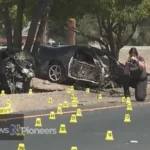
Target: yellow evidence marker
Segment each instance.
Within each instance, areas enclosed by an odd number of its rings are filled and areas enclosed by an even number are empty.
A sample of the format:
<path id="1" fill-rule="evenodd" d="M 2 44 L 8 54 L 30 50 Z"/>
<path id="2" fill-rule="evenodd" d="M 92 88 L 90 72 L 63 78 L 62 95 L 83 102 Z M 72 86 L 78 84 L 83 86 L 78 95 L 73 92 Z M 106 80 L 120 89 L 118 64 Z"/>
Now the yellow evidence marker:
<path id="1" fill-rule="evenodd" d="M 132 111 L 133 110 L 132 105 L 133 104 L 127 104 L 126 110 L 128 111 Z"/>
<path id="2" fill-rule="evenodd" d="M 122 97 L 122 103 L 126 103 L 126 98 L 124 97 Z"/>
<path id="3" fill-rule="evenodd" d="M 76 115 L 72 114 L 70 119 L 70 123 L 77 123 L 77 120 Z"/>
<path id="4" fill-rule="evenodd" d="M 18 148 L 17 150 L 26 150 L 25 147 L 24 143 L 19 143 Z"/>
<path id="5" fill-rule="evenodd" d="M 72 91 L 74 91 L 74 86 L 71 86 L 70 89 Z"/>
<path id="6" fill-rule="evenodd" d="M 113 134 L 112 131 L 108 130 L 106 134 L 105 140 L 111 141 L 114 140 Z"/>
<path id="7" fill-rule="evenodd" d="M 0 107 L 0 115 L 6 114 L 6 110 L 5 107 Z"/>
<path id="8" fill-rule="evenodd" d="M 69 106 L 68 107 L 68 102 L 66 101 L 64 101 L 63 106 L 63 108 L 68 108 Z"/>
<path id="9" fill-rule="evenodd" d="M 75 146 L 73 146 L 72 145 L 71 150 L 77 150 L 79 149 Z"/>
<path id="10" fill-rule="evenodd" d="M 78 104 L 78 98 L 76 97 L 75 96 L 73 100 L 77 102 Z"/>
<path id="11" fill-rule="evenodd" d="M 41 118 L 36 118 L 35 125 L 35 127 L 42 127 L 42 125 Z"/>
<path id="12" fill-rule="evenodd" d="M 72 107 L 78 107 L 78 102 L 76 100 L 72 100 Z"/>
<path id="13" fill-rule="evenodd" d="M 21 133 L 17 134 L 17 136 L 25 136 L 25 131 L 23 130 L 23 126 L 21 129 Z"/>
<path id="14" fill-rule="evenodd" d="M 131 104 L 131 100 L 130 97 L 127 97 L 126 102 L 126 104 Z"/>
<path id="15" fill-rule="evenodd" d="M 98 98 L 97 96 L 98 100 L 102 100 L 102 94 L 98 94 Z"/>
<path id="16" fill-rule="evenodd" d="M 66 93 L 70 94 L 71 92 L 70 88 L 67 88 L 66 91 Z"/>
<path id="17" fill-rule="evenodd" d="M 1 96 L 4 96 L 5 95 L 5 91 L 3 89 L 1 92 Z"/>
<path id="18" fill-rule="evenodd" d="M 131 122 L 130 115 L 129 114 L 125 114 L 124 122 Z"/>
<path id="19" fill-rule="evenodd" d="M 53 103 L 52 98 L 50 96 L 48 99 L 48 103 L 51 104 Z"/>
<path id="20" fill-rule="evenodd" d="M 86 93 L 90 93 L 90 88 L 86 88 Z"/>
<path id="21" fill-rule="evenodd" d="M 7 107 L 0 107 L 0 115 L 9 114 L 13 113 L 12 112 L 12 108 L 9 106 L 5 106 Z"/>
<path id="22" fill-rule="evenodd" d="M 49 119 L 54 120 L 56 119 L 55 112 L 51 111 L 53 112 L 50 112 L 50 114 Z"/>
<path id="23" fill-rule="evenodd" d="M 81 109 L 77 109 L 76 114 L 77 117 L 81 117 L 82 116 L 82 112 Z"/>
<path id="24" fill-rule="evenodd" d="M 31 90 L 30 88 L 28 94 L 31 95 L 33 94 L 32 88 Z"/>
<path id="25" fill-rule="evenodd" d="M 74 86 L 71 86 L 70 89 L 73 90 L 74 90 Z"/>
<path id="26" fill-rule="evenodd" d="M 75 96 L 74 94 L 71 94 L 70 97 L 72 100 L 76 97 Z"/>
<path id="27" fill-rule="evenodd" d="M 60 114 L 58 115 L 63 114 L 62 109 L 63 108 L 58 106 L 57 110 L 57 114 Z"/>
<path id="28" fill-rule="evenodd" d="M 59 134 L 67 134 L 67 132 L 65 124 L 62 124 L 60 125 Z"/>

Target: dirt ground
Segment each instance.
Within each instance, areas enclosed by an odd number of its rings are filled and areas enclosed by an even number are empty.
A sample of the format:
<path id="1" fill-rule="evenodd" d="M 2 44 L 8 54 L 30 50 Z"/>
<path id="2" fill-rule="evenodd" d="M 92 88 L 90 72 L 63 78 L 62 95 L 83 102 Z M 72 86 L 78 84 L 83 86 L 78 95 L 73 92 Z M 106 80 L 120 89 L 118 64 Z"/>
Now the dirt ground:
<path id="1" fill-rule="evenodd" d="M 11 100 L 11 105 L 13 114 L 14 113 L 21 113 L 25 114 L 31 112 L 45 111 L 49 111 L 58 107 L 59 104 L 63 104 L 65 100 L 66 101 L 68 102 L 69 107 L 72 107 L 71 95 L 65 91 L 59 91 L 54 92 L 45 92 L 41 93 L 25 94 L 16 94 L 0 96 L 0 107 L 5 107 L 6 105 L 6 100 L 9 99 Z M 87 93 L 84 91 L 72 91 L 72 92 L 78 99 L 78 108 L 86 106 L 97 107 L 104 107 L 120 105 L 124 105 L 121 101 L 121 97 L 124 95 L 115 96 L 115 94 L 111 96 L 108 93 L 110 92 L 100 92 L 99 94 L 102 94 L 103 98 L 102 100 L 98 100 L 97 96 L 98 96 L 98 93 Z M 51 98 L 52 98 L 52 103 L 50 104 L 48 103 L 48 99 Z M 150 87 L 148 91 L 149 94 L 147 100 L 148 101 L 149 101 L 150 89 Z M 132 102 L 136 102 L 133 95 L 133 97 L 131 99 L 134 101 Z M 120 91 L 118 90 L 122 91 L 119 89 L 116 91 Z M 133 103 L 136 104 L 138 103 Z"/>
<path id="2" fill-rule="evenodd" d="M 45 88 L 50 87 L 49 90 L 54 92 L 51 92 L 33 93 L 32 95 L 26 94 L 20 94 L 10 95 L 0 96 L 0 107 L 4 107 L 6 104 L 6 100 L 9 99 L 11 100 L 12 108 L 13 112 L 23 112 L 42 110 L 48 110 L 52 108 L 56 108 L 57 107 L 59 103 L 63 103 L 64 101 L 68 101 L 68 102 L 71 107 L 71 101 L 70 94 L 66 93 L 66 91 L 65 91 L 68 87 L 68 86 L 49 83 L 46 81 L 39 81 L 40 83 L 38 83 L 36 79 L 34 82 L 38 88 L 40 88 L 42 82 L 42 84 Z M 121 104 L 121 96 L 123 96 L 123 92 L 122 89 L 116 89 L 117 93 L 110 95 L 110 90 L 108 90 L 99 93 L 103 95 L 103 100 L 98 100 L 97 97 L 98 93 L 92 93 L 88 94 L 84 91 L 75 91 L 73 92 L 77 97 L 79 101 L 79 106 L 94 105 L 92 106 L 100 105 L 101 107 L 106 106 Z M 148 49 L 144 49 L 138 50 L 140 55 L 144 57 L 146 62 L 147 70 L 147 72 L 150 72 L 150 60 L 149 62 L 150 50 Z M 129 49 L 122 49 L 120 53 L 120 57 L 119 60 L 124 63 L 128 57 L 128 53 Z M 150 89 L 150 84 L 149 84 L 147 89 L 148 99 L 149 101 Z M 48 98 L 52 98 L 53 102 L 52 104 L 48 104 Z M 131 91 L 134 96 L 134 92 L 132 88 Z M 131 99 L 135 101 L 134 97 Z"/>

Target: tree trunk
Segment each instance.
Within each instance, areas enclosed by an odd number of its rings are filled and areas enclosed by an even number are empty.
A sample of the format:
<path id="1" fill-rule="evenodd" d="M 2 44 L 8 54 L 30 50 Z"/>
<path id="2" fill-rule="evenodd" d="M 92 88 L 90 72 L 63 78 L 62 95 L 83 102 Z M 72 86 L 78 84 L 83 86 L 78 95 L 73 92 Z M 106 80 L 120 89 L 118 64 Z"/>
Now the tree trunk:
<path id="1" fill-rule="evenodd" d="M 0 8 L 0 12 L 4 21 L 5 30 L 7 41 L 7 47 L 8 49 L 12 47 L 12 24 L 10 16 L 9 17 L 10 12 L 8 7 L 7 4 L 2 4 Z"/>
<path id="2" fill-rule="evenodd" d="M 34 43 L 33 48 L 33 52 L 32 52 L 33 54 L 36 50 L 37 48 L 38 50 L 38 46 L 39 47 L 41 43 L 45 43 L 45 39 L 47 39 L 43 36 L 47 36 L 46 35 L 45 31 L 46 33 L 45 29 L 46 31 L 46 25 L 47 21 L 50 8 L 51 7 L 47 7 L 47 8 L 43 14 L 43 16 L 41 18 L 40 27 L 39 27 L 35 42 Z"/>
<path id="3" fill-rule="evenodd" d="M 39 21 L 43 15 L 43 14 L 45 11 L 46 7 L 48 7 L 50 2 L 50 0 L 44 0 L 44 3 L 43 0 L 38 0 L 38 2 L 34 11 L 34 13 L 32 17 L 32 21 L 30 27 L 27 39 L 24 49 L 25 50 L 29 52 L 30 52 L 32 45 L 33 44 L 36 32 L 38 23 L 39 23 Z"/>
<path id="4" fill-rule="evenodd" d="M 25 0 L 20 0 L 22 1 L 18 0 L 17 9 L 17 14 L 14 33 L 13 47 L 18 49 L 21 50 L 22 44 L 22 30 L 23 22 L 22 24 L 23 18 L 23 14 L 25 6 Z"/>
<path id="5" fill-rule="evenodd" d="M 47 21 L 43 18 L 41 21 L 39 29 L 37 34 L 36 39 L 33 46 L 33 50 L 32 53 L 35 54 L 33 53 L 37 50 L 41 43 L 43 43 L 43 36 L 46 22 Z"/>
<path id="6" fill-rule="evenodd" d="M 48 41 L 48 37 L 47 35 L 48 33 L 48 21 L 46 19 L 45 25 L 45 29 L 43 35 L 43 42 L 45 45 Z"/>

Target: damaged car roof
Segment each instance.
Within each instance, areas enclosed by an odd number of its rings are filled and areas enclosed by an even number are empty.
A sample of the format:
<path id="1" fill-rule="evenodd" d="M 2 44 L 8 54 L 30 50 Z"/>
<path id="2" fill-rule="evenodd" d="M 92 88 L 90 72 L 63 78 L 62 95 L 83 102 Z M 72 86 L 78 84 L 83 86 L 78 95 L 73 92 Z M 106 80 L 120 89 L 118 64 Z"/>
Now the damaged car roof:
<path id="1" fill-rule="evenodd" d="M 40 49 L 42 53 L 46 53 L 47 51 L 47 54 L 49 50 L 49 53 L 53 54 L 62 55 L 66 53 L 68 53 L 68 51 L 72 51 L 75 52 L 78 48 L 82 49 L 80 48 L 88 48 L 90 50 L 94 50 L 95 52 L 99 52 L 105 54 L 105 55 L 109 55 L 106 51 L 89 45 L 65 45 L 57 47 L 53 47 L 48 45 L 42 45 L 41 44 Z"/>

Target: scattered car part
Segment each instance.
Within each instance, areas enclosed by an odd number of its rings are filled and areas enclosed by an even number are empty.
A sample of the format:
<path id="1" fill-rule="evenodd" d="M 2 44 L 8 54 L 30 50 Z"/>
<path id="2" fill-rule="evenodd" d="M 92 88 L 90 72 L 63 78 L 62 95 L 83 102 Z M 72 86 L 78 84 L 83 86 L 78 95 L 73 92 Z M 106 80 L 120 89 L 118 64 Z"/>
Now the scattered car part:
<path id="1" fill-rule="evenodd" d="M 3 71 L 0 71 L 0 89 L 6 91 L 6 93 L 19 93 L 28 92 L 28 91 L 30 87 L 30 82 L 31 80 L 35 75 L 33 68 L 33 66 L 31 62 L 24 60 L 26 59 L 21 59 L 16 55 L 18 54 L 13 54 L 15 55 L 10 55 L 2 60 L 0 62 L 0 66 L 1 66 Z"/>

